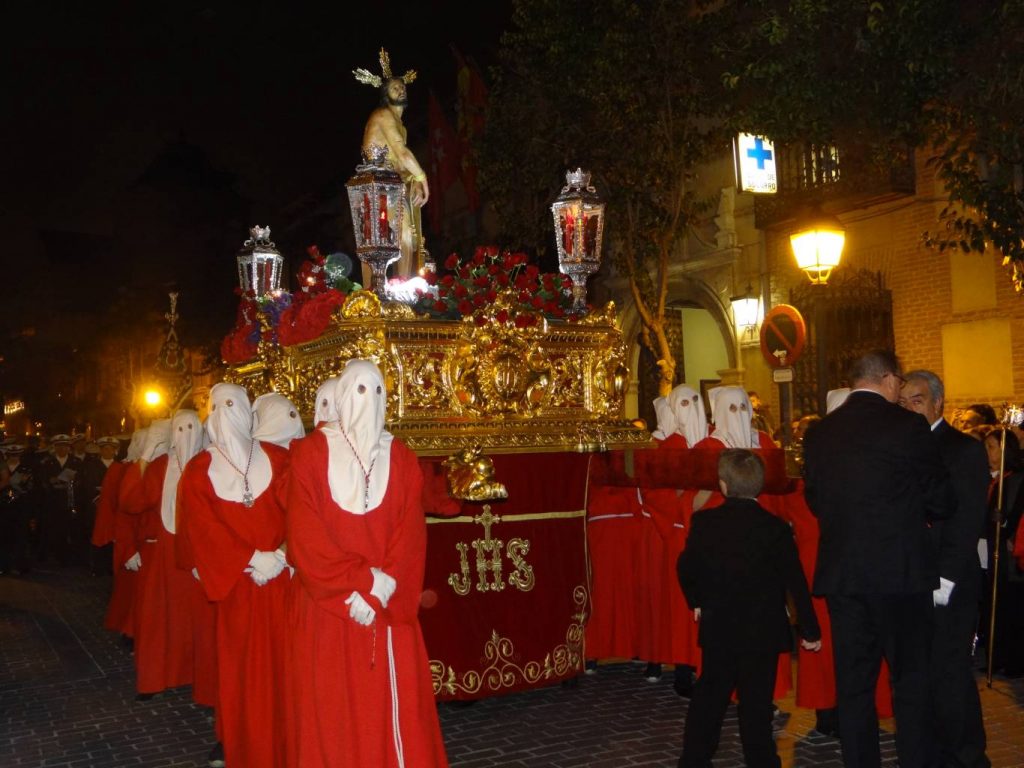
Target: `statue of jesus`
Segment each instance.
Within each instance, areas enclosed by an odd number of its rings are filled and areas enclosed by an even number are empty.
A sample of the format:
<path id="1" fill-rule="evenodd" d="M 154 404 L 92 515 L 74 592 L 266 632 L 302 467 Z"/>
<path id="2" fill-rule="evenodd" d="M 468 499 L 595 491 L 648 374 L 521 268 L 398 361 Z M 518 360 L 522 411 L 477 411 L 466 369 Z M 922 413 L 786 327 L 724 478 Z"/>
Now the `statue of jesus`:
<path id="1" fill-rule="evenodd" d="M 354 70 L 354 75 L 359 82 L 373 86 L 380 91 L 380 104 L 370 115 L 365 126 L 362 144 L 363 157 L 368 157 L 371 146 L 385 146 L 388 150 L 388 160 L 406 184 L 406 197 L 405 214 L 402 219 L 401 256 L 395 271 L 398 276 L 405 277 L 412 276 L 420 264 L 424 247 L 422 228 L 421 209 L 430 197 L 426 174 L 407 145 L 407 132 L 402 120 L 402 115 L 408 103 L 406 86 L 415 80 L 416 71 L 410 70 L 400 77 L 392 76 L 389 54 L 382 48 L 380 52 L 381 77 L 363 69 Z M 368 267 L 364 264 L 364 285 L 370 285 Z"/>

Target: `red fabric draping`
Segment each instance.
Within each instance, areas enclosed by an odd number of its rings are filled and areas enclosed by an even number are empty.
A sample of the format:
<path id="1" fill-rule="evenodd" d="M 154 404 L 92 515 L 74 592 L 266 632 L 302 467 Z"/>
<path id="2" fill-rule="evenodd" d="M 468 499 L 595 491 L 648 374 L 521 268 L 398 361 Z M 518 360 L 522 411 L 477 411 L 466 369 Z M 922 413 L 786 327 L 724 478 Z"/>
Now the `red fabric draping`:
<path id="1" fill-rule="evenodd" d="M 140 481 L 132 484 L 121 494 L 121 507 L 125 513 L 137 516 L 136 546 L 142 560 L 137 583 L 134 608 L 134 648 L 138 692 L 151 693 L 191 683 L 193 678 L 193 647 L 191 602 L 192 576 L 176 567 L 174 535 L 166 531 L 161 520 L 160 509 L 163 483 L 169 459 L 165 454 L 150 463 Z"/>
<path id="2" fill-rule="evenodd" d="M 206 601 L 216 602 L 215 619 L 216 656 L 211 659 L 216 672 L 217 720 L 228 764 L 257 768 L 270 768 L 287 765 L 284 720 L 287 707 L 285 666 L 288 619 L 286 608 L 292 580 L 287 569 L 267 584 L 258 587 L 245 570 L 255 550 L 272 552 L 284 543 L 288 452 L 274 445 L 260 443 L 270 460 L 273 478 L 269 487 L 256 498 L 252 507 L 218 498 L 209 479 L 210 454 L 204 451 L 189 462 L 178 486 L 179 520 L 184 519 L 186 528 L 177 535 L 188 537 L 188 545 L 179 549 L 185 564 L 194 559 Z M 210 614 L 199 614 L 206 621 Z"/>
<path id="3" fill-rule="evenodd" d="M 124 568 L 124 563 L 136 550 L 135 542 L 137 517 L 125 514 L 120 508 L 120 500 L 122 493 L 141 480 L 136 465 L 124 464 L 111 465 L 106 475 L 102 486 L 93 543 L 113 541 L 112 560 L 113 589 L 104 622 L 104 628 L 130 636 L 134 634 L 133 610 L 137 573 Z M 114 471 L 115 467 L 121 467 L 119 471 Z"/>
<path id="4" fill-rule="evenodd" d="M 594 455 L 593 478 L 602 478 L 601 484 L 647 488 L 684 488 L 718 490 L 717 461 L 720 450 L 711 450 L 712 444 L 723 447 L 720 441 L 706 440 L 706 448 L 689 448 L 666 447 L 655 450 L 646 449 L 617 451 Z M 786 475 L 785 453 L 778 447 L 754 450 L 765 461 L 765 493 L 783 493 L 791 490 L 794 482 Z"/>
<path id="5" fill-rule="evenodd" d="M 361 515 L 340 508 L 331 496 L 327 481 L 328 448 L 323 433 L 315 433 L 291 445 L 293 463 L 288 505 L 288 546 L 301 587 L 294 590 L 290 616 L 293 700 L 292 753 L 289 763 L 307 768 L 347 765 L 393 767 L 400 764 L 440 768 L 447 765 L 427 665 L 427 656 L 417 616 L 421 601 L 426 542 L 422 503 L 421 475 L 414 454 L 397 439 L 392 442 L 387 490 L 380 505 Z M 356 591 L 376 610 L 373 624 L 364 627 L 351 619 L 345 600 Z M 375 565 L 394 578 L 397 586 L 385 609 L 371 591 Z"/>
<path id="6" fill-rule="evenodd" d="M 796 702 L 798 706 L 816 709 L 830 709 L 836 706 L 836 695 L 831 624 L 824 597 L 812 597 L 812 604 L 822 632 L 822 649 L 816 653 L 798 648 Z M 765 494 L 759 500 L 765 508 L 789 523 L 793 529 L 801 565 L 808 583 L 812 583 L 817 554 L 819 531 L 817 519 L 806 504 L 803 493 L 803 481 L 798 481 L 790 493 L 773 495 Z M 883 660 L 876 689 L 876 708 L 880 718 L 892 717 L 893 713 L 888 664 Z"/>
<path id="7" fill-rule="evenodd" d="M 484 527 L 471 518 L 483 514 L 483 503 L 463 502 L 459 518 L 427 521 L 428 552 L 420 610 L 421 624 L 440 699 L 474 699 L 548 684 L 577 675 L 581 670 L 583 622 L 588 609 L 584 519 L 588 456 L 573 453 L 493 455 L 496 479 L 506 485 L 510 498 L 489 502 L 492 514 L 502 519 L 491 526 L 490 535 L 500 553 L 502 589 L 493 589 L 498 573 L 486 571 L 487 591 L 478 590 L 477 552 L 472 543 L 485 541 Z M 529 592 L 518 589 L 509 579 L 527 579 L 525 569 L 516 570 L 510 549 L 521 555 L 533 572 L 534 583 Z M 457 594 L 448 577 L 458 584 L 462 578 L 459 544 L 467 545 L 469 592 L 464 595 Z M 424 458 L 419 464 L 436 464 L 439 460 Z"/>

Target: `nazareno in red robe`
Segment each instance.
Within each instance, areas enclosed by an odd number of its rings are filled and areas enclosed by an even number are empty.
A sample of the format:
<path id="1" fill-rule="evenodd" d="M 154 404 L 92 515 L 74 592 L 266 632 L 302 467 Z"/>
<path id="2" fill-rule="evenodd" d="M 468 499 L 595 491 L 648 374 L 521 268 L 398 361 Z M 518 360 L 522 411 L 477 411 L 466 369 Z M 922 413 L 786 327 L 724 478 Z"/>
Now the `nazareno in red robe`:
<path id="1" fill-rule="evenodd" d="M 133 469 L 138 480 L 137 469 L 133 464 L 115 462 L 107 469 L 101 488 L 92 540 L 94 546 L 103 546 L 112 541 L 112 572 L 113 586 L 107 612 L 102 625 L 107 629 L 130 636 L 133 632 L 132 608 L 137 574 L 124 568 L 124 563 L 135 551 L 135 528 L 136 518 L 119 512 L 120 495 L 124 477 Z"/>
<path id="2" fill-rule="evenodd" d="M 675 564 L 684 548 L 692 513 L 693 493 L 679 494 L 674 488 L 640 488 L 643 513 L 637 556 L 638 572 L 636 600 L 639 610 L 639 654 L 642 659 L 657 662 L 698 666 L 700 657 L 695 620 L 678 583 Z M 677 433 L 659 441 L 657 447 L 678 452 L 679 459 L 684 460 L 689 451 L 685 438 Z"/>
<path id="3" fill-rule="evenodd" d="M 139 570 L 134 608 L 134 652 L 137 690 L 141 693 L 154 693 L 170 688 L 191 684 L 193 677 L 193 646 L 191 612 L 191 575 L 178 569 L 175 560 L 174 535 L 165 529 L 161 516 L 162 489 L 169 459 L 167 453 L 149 463 L 139 483 L 122 496 L 123 512 L 137 516 L 136 550 L 140 553 L 142 565 Z"/>
<path id="4" fill-rule="evenodd" d="M 202 585 L 193 577 L 191 591 L 194 661 L 193 673 L 192 698 L 198 705 L 216 708 L 218 682 L 216 642 L 216 604 L 208 599 Z M 175 561 L 178 568 L 190 574 L 197 565 L 186 530 L 189 520 L 187 505 L 182 504 L 180 495 L 176 498 L 175 547 Z M 215 719 L 218 741 L 221 737 L 220 722 Z"/>
<path id="5" fill-rule="evenodd" d="M 216 629 L 218 692 L 217 721 L 227 764 L 249 768 L 278 768 L 286 765 L 285 708 L 288 704 L 285 681 L 286 644 L 292 631 L 286 614 L 291 578 L 288 568 L 264 586 L 257 586 L 245 570 L 255 550 L 274 551 L 283 545 L 285 536 L 285 507 L 288 479 L 288 451 L 263 441 L 260 445 L 271 461 L 272 483 L 255 499 L 252 507 L 218 498 L 209 479 L 210 453 L 204 450 L 189 462 L 178 486 L 178 504 L 188 511 L 184 533 L 206 597 L 216 604 Z"/>
<path id="6" fill-rule="evenodd" d="M 585 655 L 587 659 L 632 658 L 640 653 L 638 641 L 639 612 L 636 600 L 636 588 L 638 569 L 637 559 L 641 530 L 640 505 L 635 487 L 605 485 L 601 476 L 593 471 L 593 461 L 591 481 L 588 491 L 586 532 L 591 591 L 591 612 L 585 627 Z"/>
<path id="7" fill-rule="evenodd" d="M 288 507 L 288 547 L 301 587 L 295 590 L 291 617 L 295 716 L 289 765 L 305 768 L 335 768 L 343 766 L 430 768 L 447 766 L 432 687 L 427 654 L 418 620 L 426 553 L 426 527 L 421 498 L 422 475 L 415 454 L 396 438 L 392 441 L 387 489 L 380 505 L 362 516 L 348 512 L 334 502 L 327 482 L 328 448 L 325 436 L 318 431 L 291 444 L 292 474 Z M 380 567 L 398 582 L 386 610 L 371 593 L 373 566 Z M 363 627 L 349 617 L 349 606 L 344 602 L 356 590 L 377 611 L 374 623 Z"/>

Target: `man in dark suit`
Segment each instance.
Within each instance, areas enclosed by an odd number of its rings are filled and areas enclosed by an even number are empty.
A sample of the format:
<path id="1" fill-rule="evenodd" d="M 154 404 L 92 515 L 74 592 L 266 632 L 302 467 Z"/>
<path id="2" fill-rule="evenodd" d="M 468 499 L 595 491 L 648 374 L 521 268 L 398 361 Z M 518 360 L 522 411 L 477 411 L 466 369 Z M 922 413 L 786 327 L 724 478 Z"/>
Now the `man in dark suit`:
<path id="1" fill-rule="evenodd" d="M 707 768 L 717 747 L 723 718 L 733 690 L 737 691 L 739 724 L 745 762 L 751 768 L 777 768 L 780 764 L 772 734 L 772 697 L 779 653 L 790 650 L 792 642 L 786 608 L 786 592 L 792 594 L 797 610 L 803 646 L 811 650 L 821 649 L 820 633 L 790 527 L 760 507 L 756 499 L 764 485 L 764 465 L 759 457 L 746 449 L 727 449 L 720 454 L 718 466 L 720 488 L 726 499 L 723 505 L 695 513 L 686 548 L 677 561 L 679 583 L 699 619 L 698 641 L 702 649 L 702 673 L 696 682 L 687 717 L 682 754 L 678 765 L 684 768 Z"/>
<path id="2" fill-rule="evenodd" d="M 840 736 L 844 764 L 849 768 L 877 768 L 881 763 L 874 692 L 883 654 L 892 672 L 897 729 L 896 746 L 901 768 L 918 768 L 927 765 L 931 740 L 928 670 L 934 589 L 939 588 L 939 572 L 927 522 L 949 517 L 955 502 L 937 445 L 923 419 L 897 405 L 903 380 L 894 353 L 880 349 L 855 360 L 848 377 L 853 387 L 847 401 L 808 432 L 804 440 L 807 503 L 819 519 L 820 535 L 813 592 L 825 596 L 832 624 Z"/>
<path id="3" fill-rule="evenodd" d="M 985 754 L 986 738 L 978 692 L 971 665 L 971 652 L 977 624 L 981 577 L 978 543 L 985 535 L 989 471 L 986 453 L 981 443 L 952 427 L 943 419 L 944 389 L 942 381 L 932 371 L 918 370 L 907 374 L 900 401 L 906 408 L 924 416 L 940 449 L 943 462 L 948 470 L 957 501 L 953 515 L 946 520 L 933 523 L 931 529 L 939 555 L 940 588 L 935 590 L 931 655 L 931 697 L 936 729 L 937 765 L 970 768 L 988 768 L 991 764 Z"/>
<path id="4" fill-rule="evenodd" d="M 44 490 L 42 539 L 44 547 L 62 566 L 68 564 L 71 554 L 71 538 L 74 526 L 74 518 L 78 514 L 74 489 L 76 475 L 82 470 L 82 462 L 70 454 L 71 438 L 68 434 L 57 434 L 51 440 L 53 454 L 41 460 L 39 471 L 39 486 Z"/>

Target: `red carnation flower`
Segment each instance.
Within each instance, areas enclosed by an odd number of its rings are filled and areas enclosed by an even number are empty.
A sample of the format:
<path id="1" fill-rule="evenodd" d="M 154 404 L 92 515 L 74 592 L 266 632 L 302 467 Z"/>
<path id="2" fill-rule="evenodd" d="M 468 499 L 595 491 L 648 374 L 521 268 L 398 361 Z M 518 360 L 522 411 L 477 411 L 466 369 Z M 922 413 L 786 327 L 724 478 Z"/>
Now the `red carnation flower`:
<path id="1" fill-rule="evenodd" d="M 458 303 L 457 308 L 459 313 L 464 316 L 469 316 L 473 311 L 473 306 L 471 302 L 465 299 L 464 299 Z"/>
<path id="2" fill-rule="evenodd" d="M 544 298 L 539 295 L 534 295 L 530 302 L 535 309 L 539 309 L 543 308 L 544 304 Z"/>
<path id="3" fill-rule="evenodd" d="M 501 309 L 496 313 L 495 318 L 497 322 L 503 324 L 507 323 L 509 318 L 508 311 L 504 309 Z"/>
<path id="4" fill-rule="evenodd" d="M 480 313 L 474 314 L 474 321 L 475 325 L 480 326 L 486 325 L 487 321 L 486 317 Z"/>
<path id="5" fill-rule="evenodd" d="M 461 284 L 454 285 L 454 294 L 456 298 L 462 299 L 468 296 L 468 290 L 465 285 Z"/>
<path id="6" fill-rule="evenodd" d="M 448 306 L 446 302 L 439 300 L 434 303 L 434 307 L 435 311 L 440 312 L 447 312 Z"/>
<path id="7" fill-rule="evenodd" d="M 486 275 L 482 275 L 473 279 L 473 285 L 477 287 L 487 287 L 490 283 L 490 278 Z"/>
<path id="8" fill-rule="evenodd" d="M 458 268 L 459 264 L 459 257 L 457 253 L 451 253 L 447 258 L 444 263 L 445 269 L 454 271 Z"/>
<path id="9" fill-rule="evenodd" d="M 532 325 L 536 322 L 533 316 L 526 314 L 518 314 L 515 319 L 514 323 L 517 328 L 524 328 Z"/>

